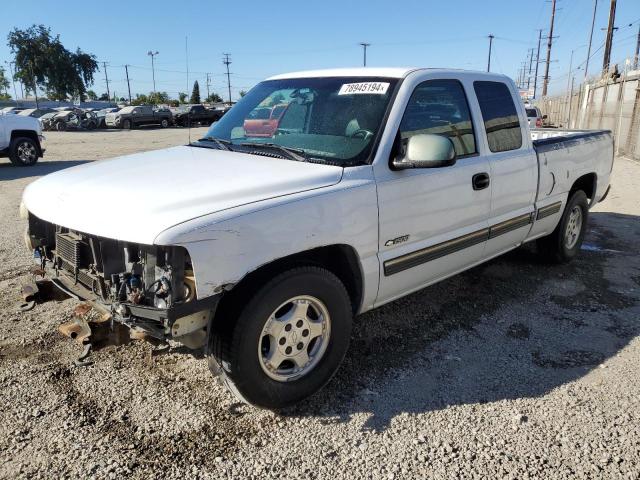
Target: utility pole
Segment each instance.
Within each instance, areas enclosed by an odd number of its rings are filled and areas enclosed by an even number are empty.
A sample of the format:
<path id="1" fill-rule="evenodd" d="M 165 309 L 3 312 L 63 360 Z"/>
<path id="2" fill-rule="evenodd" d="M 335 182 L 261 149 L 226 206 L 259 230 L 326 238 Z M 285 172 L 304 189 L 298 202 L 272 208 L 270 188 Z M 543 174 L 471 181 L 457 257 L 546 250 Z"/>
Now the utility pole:
<path id="1" fill-rule="evenodd" d="M 593 34 L 596 16 L 598 0 L 594 0 L 594 7 L 592 19 L 592 23 L 589 38 L 587 57 L 585 66 L 584 77 L 585 81 L 587 79 L 589 63 L 590 58 L 591 54 L 591 50 Z"/>
<path id="2" fill-rule="evenodd" d="M 368 47 L 372 44 L 368 43 L 362 42 L 358 45 L 361 45 L 363 48 L 363 66 L 366 67 L 366 57 L 367 47 Z"/>
<path id="3" fill-rule="evenodd" d="M 613 36 L 615 19 L 616 7 L 616 0 L 611 0 L 609 18 L 606 38 L 604 54 L 603 63 L 603 73 L 605 73 L 609 70 L 611 52 Z"/>
<path id="4" fill-rule="evenodd" d="M 156 92 L 155 73 L 154 61 L 154 57 L 160 53 L 157 51 L 153 52 L 152 50 L 148 51 L 148 56 L 151 56 L 152 64 L 152 70 L 153 86 L 153 90 L 154 94 Z"/>
<path id="5" fill-rule="evenodd" d="M 228 87 L 229 105 L 231 105 L 231 90 L 230 77 L 229 66 L 232 62 L 229 58 L 230 54 L 226 53 L 224 53 L 225 58 L 223 60 L 223 64 L 227 65 L 226 66 L 226 72 L 228 83 Z"/>
<path id="6" fill-rule="evenodd" d="M 128 72 L 128 65 L 125 65 L 125 69 L 127 82 L 128 90 L 129 103 L 130 105 L 132 100 L 131 97 L 131 93 L 129 77 Z"/>
<path id="7" fill-rule="evenodd" d="M 542 95 L 543 97 L 547 95 L 548 86 L 549 80 L 549 71 L 551 55 L 554 25 L 556 5 L 556 0 L 552 0 L 552 11 L 551 18 L 550 27 L 547 45 L 547 56 L 546 61 L 545 72 Z"/>
<path id="8" fill-rule="evenodd" d="M 494 38 L 495 38 L 493 34 L 489 34 L 488 36 L 489 40 L 489 48 L 488 59 L 487 72 L 490 72 L 491 59 L 492 47 L 492 42 Z"/>
<path id="9" fill-rule="evenodd" d="M 530 49 L 529 52 L 529 63 L 527 79 L 527 91 L 529 91 L 530 87 L 532 69 L 532 65 L 534 49 Z"/>
<path id="10" fill-rule="evenodd" d="M 542 33 L 542 29 L 539 29 L 539 35 L 538 42 L 536 59 L 534 77 L 534 88 L 533 97 L 535 100 L 537 93 L 537 86 L 538 72 L 540 61 L 540 52 Z"/>
<path id="11" fill-rule="evenodd" d="M 107 63 L 102 61 L 105 74 L 105 78 L 107 91 L 107 97 L 110 99 L 109 83 L 107 73 Z"/>
<path id="12" fill-rule="evenodd" d="M 636 48 L 634 58 L 634 69 L 638 69 L 639 65 L 640 47 L 640 25 L 639 27 Z"/>
<path id="13" fill-rule="evenodd" d="M 206 82 L 207 96 L 207 100 L 210 96 L 210 73 L 206 73 Z"/>

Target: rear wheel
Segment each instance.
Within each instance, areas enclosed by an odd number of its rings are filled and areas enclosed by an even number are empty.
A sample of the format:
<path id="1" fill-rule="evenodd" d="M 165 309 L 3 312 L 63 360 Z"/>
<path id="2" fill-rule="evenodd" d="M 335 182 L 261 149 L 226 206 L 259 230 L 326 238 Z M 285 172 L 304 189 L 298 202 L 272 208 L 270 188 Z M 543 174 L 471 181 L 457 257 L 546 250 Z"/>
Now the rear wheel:
<path id="1" fill-rule="evenodd" d="M 549 235 L 538 240 L 537 244 L 540 254 L 547 260 L 557 263 L 564 263 L 570 261 L 576 256 L 580 249 L 585 235 L 588 217 L 588 200 L 586 195 L 581 189 L 572 194 L 567 203 L 561 219 L 554 231 Z"/>
<path id="2" fill-rule="evenodd" d="M 259 288 L 242 309 L 233 325 L 210 325 L 208 357 L 210 367 L 214 373 L 220 373 L 227 386 L 240 400 L 260 407 L 281 408 L 303 400 L 323 387 L 336 372 L 347 350 L 350 336 L 352 316 L 350 299 L 342 282 L 329 271 L 316 267 L 300 267 L 284 272 Z M 224 316 L 219 322 L 233 320 Z"/>
<path id="3" fill-rule="evenodd" d="M 169 125 L 169 121 L 166 119 L 162 119 L 161 122 L 161 127 L 163 128 L 167 128 Z"/>
<path id="4" fill-rule="evenodd" d="M 33 139 L 25 137 L 20 137 L 12 140 L 10 147 L 10 152 L 9 157 L 12 164 L 19 166 L 30 166 L 35 164 L 38 159 L 38 147 L 36 143 Z"/>

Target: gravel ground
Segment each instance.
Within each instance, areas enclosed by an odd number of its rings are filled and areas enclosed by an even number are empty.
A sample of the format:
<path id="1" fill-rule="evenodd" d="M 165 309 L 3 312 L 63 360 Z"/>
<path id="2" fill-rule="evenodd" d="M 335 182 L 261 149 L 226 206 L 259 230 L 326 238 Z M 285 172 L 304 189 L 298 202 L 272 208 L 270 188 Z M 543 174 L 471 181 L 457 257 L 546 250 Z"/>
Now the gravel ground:
<path id="1" fill-rule="evenodd" d="M 351 348 L 341 370 L 327 388 L 297 408 L 277 413 L 255 409 L 238 403 L 209 373 L 203 355 L 178 348 L 156 356 L 147 342 L 109 343 L 91 354 L 92 366 L 72 367 L 82 348 L 57 332 L 57 326 L 71 318 L 75 300 L 51 300 L 26 313 L 17 313 L 18 289 L 32 263 L 22 241 L 23 222 L 18 217 L 19 198 L 24 187 L 38 176 L 85 161 L 187 142 L 185 129 L 79 133 L 75 132 L 48 133 L 47 157 L 34 168 L 23 169 L 0 163 L 0 405 L 0 477 L 5 478 L 417 478 L 640 478 L 640 260 L 637 253 L 640 230 L 640 165 L 624 159 L 616 160 L 611 197 L 591 211 L 589 232 L 580 258 L 563 267 L 540 264 L 531 248 L 524 248 L 355 319 Z"/>

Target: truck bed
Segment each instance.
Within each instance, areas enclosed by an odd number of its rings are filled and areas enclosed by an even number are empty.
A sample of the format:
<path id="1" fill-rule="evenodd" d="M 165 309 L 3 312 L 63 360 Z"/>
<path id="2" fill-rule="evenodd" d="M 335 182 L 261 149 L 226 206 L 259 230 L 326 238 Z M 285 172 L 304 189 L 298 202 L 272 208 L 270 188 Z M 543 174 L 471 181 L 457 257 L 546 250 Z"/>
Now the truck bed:
<path id="1" fill-rule="evenodd" d="M 594 173 L 595 188 L 591 202 L 592 206 L 603 197 L 609 184 L 609 178 L 613 163 L 614 149 L 612 133 L 608 130 L 568 130 L 543 128 L 531 130 L 532 143 L 538 157 L 539 171 L 539 184 L 538 201 L 562 193 L 566 193 L 574 182 L 583 175 Z"/>

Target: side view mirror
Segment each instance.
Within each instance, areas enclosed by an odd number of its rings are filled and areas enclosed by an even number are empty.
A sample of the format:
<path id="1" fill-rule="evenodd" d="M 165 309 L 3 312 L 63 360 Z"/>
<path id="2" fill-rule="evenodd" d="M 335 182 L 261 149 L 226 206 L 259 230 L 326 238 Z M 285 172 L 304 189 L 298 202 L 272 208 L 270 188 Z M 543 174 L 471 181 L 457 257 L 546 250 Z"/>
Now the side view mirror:
<path id="1" fill-rule="evenodd" d="M 453 142 L 447 137 L 434 134 L 416 134 L 402 141 L 401 155 L 392 161 L 393 168 L 399 170 L 415 168 L 434 168 L 454 165 L 456 161 L 456 154 Z"/>
<path id="2" fill-rule="evenodd" d="M 542 116 L 542 119 L 545 120 L 549 117 L 547 116 L 546 114 Z"/>

